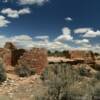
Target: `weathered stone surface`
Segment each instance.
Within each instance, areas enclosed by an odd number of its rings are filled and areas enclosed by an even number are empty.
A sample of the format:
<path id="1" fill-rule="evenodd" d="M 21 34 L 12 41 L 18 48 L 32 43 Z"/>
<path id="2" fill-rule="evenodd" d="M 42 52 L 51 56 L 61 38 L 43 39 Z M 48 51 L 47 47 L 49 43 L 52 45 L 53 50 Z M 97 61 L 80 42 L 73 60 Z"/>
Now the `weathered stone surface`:
<path id="1" fill-rule="evenodd" d="M 11 65 L 11 50 L 3 48 L 0 48 L 0 58 L 3 60 L 1 61 L 5 64 L 4 65 L 8 66 L 6 65 Z"/>
<path id="2" fill-rule="evenodd" d="M 82 51 L 74 50 L 76 51 L 72 51 L 68 52 L 70 53 L 70 59 L 77 59 L 75 60 L 79 59 L 83 59 L 85 63 L 90 64 L 94 64 L 95 62 L 95 56 L 93 52 L 91 51 Z"/>
<path id="3" fill-rule="evenodd" d="M 11 66 L 12 64 L 12 52 L 11 51 L 6 49 L 5 52 L 5 54 L 3 56 L 3 61 L 5 66 Z"/>
<path id="4" fill-rule="evenodd" d="M 4 65 L 8 67 L 9 66 L 14 66 L 18 63 L 17 62 L 21 55 L 24 55 L 22 54 L 26 51 L 23 49 L 18 49 L 14 46 L 15 45 L 9 42 L 7 42 L 4 47 L 5 48 L 0 48 L 0 56 L 3 60 Z"/>
<path id="5" fill-rule="evenodd" d="M 4 46 L 5 49 L 13 50 L 16 49 L 15 45 L 14 44 L 10 42 L 6 42 L 6 44 Z"/>
<path id="6" fill-rule="evenodd" d="M 3 48 L 0 48 L 0 63 L 3 63 L 4 68 L 6 71 L 7 72 L 14 72 L 14 70 L 12 66 L 11 68 L 12 62 L 11 50 Z"/>
<path id="7" fill-rule="evenodd" d="M 10 69 L 13 70 L 15 69 L 10 67 L 18 65 L 17 66 L 17 67 L 20 66 L 20 67 L 22 66 L 26 66 L 32 69 L 35 69 L 37 73 L 41 73 L 43 69 L 47 66 L 48 62 L 47 57 L 47 51 L 45 49 L 39 48 L 34 48 L 28 51 L 27 51 L 23 49 L 18 49 L 14 46 L 15 45 L 9 42 L 7 42 L 4 47 L 5 48 L 0 48 L 0 58 L 4 59 L 3 60 L 4 65 L 8 72 Z M 65 58 L 59 60 L 58 58 L 57 62 L 61 61 L 59 62 L 65 62 L 69 63 L 73 65 L 74 64 L 82 63 L 91 64 L 93 65 L 95 62 L 95 56 L 93 52 L 89 51 L 83 51 L 76 50 L 72 51 L 64 51 L 63 53 L 65 56 Z M 51 62 L 54 62 L 54 58 L 53 61 Z"/>
<path id="8" fill-rule="evenodd" d="M 41 72 L 44 68 L 45 67 L 46 67 L 48 63 L 47 58 L 47 51 L 44 49 L 34 48 L 28 51 L 27 51 L 23 49 L 18 49 L 14 46 L 15 45 L 9 42 L 7 42 L 4 47 L 5 48 L 0 48 L 0 57 L 3 61 L 6 71 L 7 72 L 9 72 L 14 71 L 14 67 L 17 65 L 18 66 L 22 66 L 24 65 L 32 69 L 32 68 L 36 68 L 35 69 L 37 73 L 41 73 Z"/>
<path id="9" fill-rule="evenodd" d="M 12 66 L 15 66 L 18 62 L 19 58 L 26 52 L 24 49 L 16 49 L 12 50 L 12 61 L 11 62 Z"/>
<path id="10" fill-rule="evenodd" d="M 23 56 L 22 55 L 18 61 L 18 66 L 26 66 L 32 69 L 35 69 L 36 72 L 40 74 L 44 69 L 47 65 L 48 64 L 47 57 L 47 51 L 45 49 L 33 48 L 33 49 L 24 53 Z"/>

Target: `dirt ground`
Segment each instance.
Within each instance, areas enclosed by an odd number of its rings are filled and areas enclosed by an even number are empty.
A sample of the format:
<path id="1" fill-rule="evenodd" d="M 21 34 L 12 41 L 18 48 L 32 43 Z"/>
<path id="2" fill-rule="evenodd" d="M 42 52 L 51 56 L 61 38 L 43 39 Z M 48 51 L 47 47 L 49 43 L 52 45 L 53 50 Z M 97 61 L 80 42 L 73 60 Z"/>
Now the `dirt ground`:
<path id="1" fill-rule="evenodd" d="M 8 78 L 7 81 L 6 81 L 0 85 L 0 100 L 34 100 L 34 95 L 32 94 L 36 93 L 37 88 L 41 87 L 39 86 L 42 85 L 40 80 L 39 79 L 39 75 L 30 76 L 30 77 L 21 78 L 16 75 L 12 74 L 7 74 Z"/>

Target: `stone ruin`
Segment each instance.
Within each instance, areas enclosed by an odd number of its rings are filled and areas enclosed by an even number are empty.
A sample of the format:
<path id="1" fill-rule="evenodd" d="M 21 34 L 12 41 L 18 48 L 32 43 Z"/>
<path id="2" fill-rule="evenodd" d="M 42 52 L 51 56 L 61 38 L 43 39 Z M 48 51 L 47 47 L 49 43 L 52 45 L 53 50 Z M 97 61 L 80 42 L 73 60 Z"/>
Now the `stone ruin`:
<path id="1" fill-rule="evenodd" d="M 19 66 L 23 66 L 24 65 L 31 68 L 35 68 L 35 69 L 37 73 L 42 73 L 40 72 L 44 70 L 43 69 L 47 66 L 48 63 L 47 58 L 47 51 L 45 49 L 39 48 L 34 48 L 30 50 L 18 49 L 11 43 L 9 42 L 7 42 L 4 47 L 5 48 L 0 48 L 0 58 L 2 58 L 3 62 L 6 72 L 12 72 L 12 73 L 14 72 L 14 68 Z"/>
<path id="2" fill-rule="evenodd" d="M 34 70 L 39 74 L 41 73 L 48 64 L 48 60 L 47 57 L 48 59 L 47 51 L 45 49 L 41 48 L 32 48 L 31 50 L 17 49 L 12 43 L 8 42 L 7 42 L 4 47 L 5 48 L 0 48 L 0 59 L 2 58 L 4 66 L 5 66 L 5 70 L 8 72 L 14 72 L 14 69 L 17 67 L 26 66 L 32 69 L 36 69 Z M 95 64 L 95 56 L 93 52 L 89 51 L 83 51 L 76 50 L 72 51 L 68 51 L 64 53 L 64 54 L 66 58 L 67 63 L 74 64 L 82 63 L 89 64 L 93 64 L 91 65 Z M 54 58 L 53 61 L 54 63 Z"/>
<path id="3" fill-rule="evenodd" d="M 25 66 L 23 65 L 27 66 L 36 71 L 36 73 L 41 74 L 42 71 L 43 73 L 44 67 L 46 67 L 48 65 L 47 56 L 47 51 L 45 49 L 41 48 L 42 49 L 38 48 L 32 48 L 30 51 L 26 52 L 19 58 L 18 63 L 18 67 L 20 65 L 21 66 Z"/>
<path id="4" fill-rule="evenodd" d="M 78 61 L 83 61 L 83 63 L 90 64 L 95 64 L 95 56 L 93 52 L 91 51 L 85 51 L 76 50 L 72 51 L 69 51 L 70 56 L 70 60 L 71 59 Z"/>
<path id="5" fill-rule="evenodd" d="M 83 50 L 85 51 L 79 50 L 75 50 L 71 51 L 64 51 L 64 53 L 63 57 L 58 56 L 58 57 L 53 56 L 53 59 L 51 55 L 51 58 L 49 55 L 48 59 L 49 63 L 58 63 L 56 62 L 61 63 L 59 62 L 67 63 L 72 65 L 83 64 L 88 64 L 86 65 L 90 64 L 88 65 L 94 65 L 96 62 L 95 58 L 95 54 L 91 51 L 87 51 Z"/>

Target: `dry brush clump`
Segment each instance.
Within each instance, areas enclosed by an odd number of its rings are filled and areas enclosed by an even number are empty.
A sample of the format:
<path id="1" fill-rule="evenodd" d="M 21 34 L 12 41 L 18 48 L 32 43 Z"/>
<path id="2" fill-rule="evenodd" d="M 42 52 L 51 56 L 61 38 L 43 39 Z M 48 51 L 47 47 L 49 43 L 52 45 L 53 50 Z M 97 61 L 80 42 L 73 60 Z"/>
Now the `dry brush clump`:
<path id="1" fill-rule="evenodd" d="M 7 76 L 3 65 L 0 61 L 0 83 L 5 81 L 7 78 Z"/>
<path id="2" fill-rule="evenodd" d="M 92 77 L 91 69 L 89 68 L 87 68 L 87 65 L 86 65 L 82 64 L 84 65 L 79 65 L 79 68 L 77 68 L 77 72 L 78 72 L 80 76 L 91 77 Z M 76 65 L 76 67 L 77 67 L 77 66 Z M 90 66 L 88 66 L 88 67 L 89 67 Z"/>
<path id="3" fill-rule="evenodd" d="M 78 74 L 80 73 L 76 70 L 72 68 L 74 67 L 65 63 L 60 63 L 62 64 L 51 64 L 49 65 L 41 76 L 41 79 L 45 87 L 47 87 L 47 89 L 45 93 L 43 94 L 45 95 L 37 95 L 35 99 L 36 100 L 96 100 L 95 97 L 98 96 L 97 91 L 99 91 L 98 84 L 96 83 L 100 82 L 95 78 L 93 77 L 91 78 L 87 76 L 82 75 Z M 41 92 L 43 92 L 42 90 Z"/>
<path id="4" fill-rule="evenodd" d="M 15 67 L 16 74 L 20 76 L 21 77 L 27 77 L 31 75 L 34 75 L 35 73 L 35 69 L 30 69 L 29 66 L 21 65 L 19 66 L 16 68 Z"/>
<path id="5" fill-rule="evenodd" d="M 100 100 L 100 81 L 96 83 L 94 87 L 94 91 L 93 96 L 93 98 L 92 96 L 93 100 Z"/>
<path id="6" fill-rule="evenodd" d="M 38 99 L 36 100 L 41 100 L 43 99 L 39 99 L 39 98 L 43 98 L 45 100 L 68 100 L 70 97 L 69 92 L 70 94 L 70 86 L 74 84 L 76 81 L 80 81 L 81 80 L 80 76 L 78 76 L 76 72 L 74 71 L 76 70 L 73 70 L 72 66 L 64 64 L 51 64 L 50 66 L 49 64 L 49 68 L 48 66 L 42 75 L 41 78 L 42 79 L 45 86 L 47 86 L 48 89 L 46 95 L 41 97 L 38 97 Z"/>
<path id="7" fill-rule="evenodd" d="M 97 71 L 96 75 L 95 73 L 95 78 L 100 81 L 100 71 Z"/>

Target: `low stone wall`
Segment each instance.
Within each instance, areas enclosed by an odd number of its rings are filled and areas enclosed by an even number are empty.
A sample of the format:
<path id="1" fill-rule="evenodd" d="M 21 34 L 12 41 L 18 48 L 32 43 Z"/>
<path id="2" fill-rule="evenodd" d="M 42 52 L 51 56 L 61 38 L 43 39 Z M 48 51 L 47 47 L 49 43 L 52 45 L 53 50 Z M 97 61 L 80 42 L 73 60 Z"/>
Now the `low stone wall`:
<path id="1" fill-rule="evenodd" d="M 83 59 L 85 63 L 90 64 L 94 63 L 93 64 L 95 63 L 95 56 L 93 52 L 91 51 L 83 51 L 75 50 L 73 51 L 69 51 L 70 57 L 70 59 L 77 59 L 75 60 L 79 59 Z"/>

